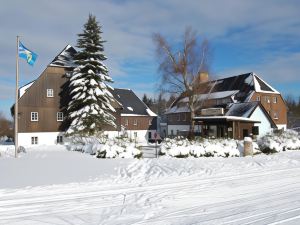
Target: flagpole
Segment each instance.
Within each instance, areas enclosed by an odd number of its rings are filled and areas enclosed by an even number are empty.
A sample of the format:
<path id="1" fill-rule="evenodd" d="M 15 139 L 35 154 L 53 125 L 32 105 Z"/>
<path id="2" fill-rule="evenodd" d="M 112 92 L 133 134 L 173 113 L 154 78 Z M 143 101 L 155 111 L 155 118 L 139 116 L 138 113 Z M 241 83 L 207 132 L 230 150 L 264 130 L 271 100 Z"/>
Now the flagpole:
<path id="1" fill-rule="evenodd" d="M 15 156 L 17 159 L 18 149 L 18 91 L 19 73 L 19 36 L 17 36 L 17 43 L 16 60 L 16 82 L 15 99 L 15 109 L 14 113 L 15 131 Z"/>

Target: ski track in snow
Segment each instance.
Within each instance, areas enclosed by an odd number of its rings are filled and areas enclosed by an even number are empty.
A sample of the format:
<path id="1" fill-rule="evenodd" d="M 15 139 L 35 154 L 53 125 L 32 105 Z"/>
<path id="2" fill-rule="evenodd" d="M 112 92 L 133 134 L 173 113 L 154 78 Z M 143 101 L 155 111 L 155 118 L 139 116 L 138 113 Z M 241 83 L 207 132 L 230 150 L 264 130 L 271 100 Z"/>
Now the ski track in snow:
<path id="1" fill-rule="evenodd" d="M 300 153 L 297 158 L 281 156 L 275 156 L 267 162 L 256 158 L 237 161 L 207 160 L 207 166 L 194 168 L 195 162 L 181 161 L 184 166 L 176 168 L 167 161 L 155 160 L 142 160 L 133 162 L 126 168 L 119 168 L 118 176 L 105 180 L 92 182 L 33 187 L 20 189 L 0 189 L 0 224 L 28 225 L 43 224 L 67 225 L 74 224 L 103 224 L 107 225 L 118 224 L 150 225 L 191 224 L 300 224 Z M 206 162 L 199 159 L 199 163 Z M 175 160 L 178 164 L 181 160 Z"/>

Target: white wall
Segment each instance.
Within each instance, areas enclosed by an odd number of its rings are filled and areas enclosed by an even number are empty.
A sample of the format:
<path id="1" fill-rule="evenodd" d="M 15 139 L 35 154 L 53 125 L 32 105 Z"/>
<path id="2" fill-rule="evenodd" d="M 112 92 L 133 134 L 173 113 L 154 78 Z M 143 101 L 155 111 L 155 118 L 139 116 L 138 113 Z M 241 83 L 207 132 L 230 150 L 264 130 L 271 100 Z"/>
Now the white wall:
<path id="1" fill-rule="evenodd" d="M 19 146 L 28 146 L 32 145 L 31 142 L 31 137 L 38 137 L 38 145 L 51 145 L 56 144 L 57 138 L 57 136 L 64 136 L 64 132 L 33 132 L 29 133 L 18 133 L 18 142 Z"/>
<path id="2" fill-rule="evenodd" d="M 126 133 L 128 137 L 134 140 L 135 138 L 135 131 L 137 135 L 136 140 L 138 142 L 147 142 L 148 140 L 148 136 L 150 131 L 151 133 L 151 138 L 154 138 L 154 133 L 157 131 L 155 130 L 127 130 L 122 132 L 114 131 L 105 131 L 104 134 L 108 135 L 109 138 L 112 138 L 117 137 Z"/>
<path id="3" fill-rule="evenodd" d="M 19 146 L 31 146 L 31 137 L 38 137 L 38 144 L 36 145 L 52 145 L 57 144 L 56 142 L 57 140 L 57 136 L 64 136 L 64 132 L 33 132 L 29 133 L 18 133 L 18 140 Z M 131 130 L 127 131 L 124 132 L 127 132 L 128 137 L 134 140 L 135 138 L 135 133 L 134 135 L 135 131 L 137 135 L 137 142 L 147 142 L 148 140 L 148 133 L 151 132 L 151 138 L 154 138 L 154 134 L 156 130 Z M 122 135 L 122 132 L 114 131 L 105 131 L 104 134 L 108 135 L 109 138 L 113 138 Z M 68 138 L 64 137 L 63 138 L 64 143 L 68 143 Z"/>
<path id="4" fill-rule="evenodd" d="M 287 125 L 285 124 L 277 124 L 277 128 L 280 129 L 286 130 L 287 129 Z"/>
<path id="5" fill-rule="evenodd" d="M 255 123 L 254 125 L 259 127 L 259 133 L 258 137 L 265 135 L 268 132 L 272 131 L 271 123 L 270 122 L 260 107 L 257 107 L 253 113 L 252 114 L 250 118 L 251 119 L 259 121 L 261 121 L 261 123 Z"/>

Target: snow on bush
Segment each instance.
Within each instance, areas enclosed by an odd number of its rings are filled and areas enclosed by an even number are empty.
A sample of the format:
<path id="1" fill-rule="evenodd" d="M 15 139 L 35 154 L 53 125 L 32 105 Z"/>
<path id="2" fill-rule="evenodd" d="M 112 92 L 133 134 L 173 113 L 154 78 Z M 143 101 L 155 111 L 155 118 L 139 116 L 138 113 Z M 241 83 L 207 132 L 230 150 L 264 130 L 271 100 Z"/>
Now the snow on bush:
<path id="1" fill-rule="evenodd" d="M 258 140 L 258 144 L 263 153 L 272 153 L 284 151 L 289 150 L 300 150 L 300 139 L 299 134 L 295 131 L 291 130 L 287 130 L 285 131 L 269 133 Z"/>
<path id="2" fill-rule="evenodd" d="M 101 134 L 100 136 L 96 137 L 73 137 L 72 142 L 69 146 L 69 150 L 75 151 L 79 151 L 93 155 L 94 155 L 98 158 L 141 158 L 142 154 L 141 150 L 136 147 L 134 143 L 127 138 L 123 138 L 109 139 Z"/>
<path id="3" fill-rule="evenodd" d="M 195 141 L 190 141 L 186 139 L 180 137 L 176 137 L 178 138 L 172 139 L 166 138 L 164 142 L 162 143 L 161 148 L 161 154 L 165 155 L 179 158 L 192 156 L 193 157 L 236 157 L 240 156 L 240 152 L 238 149 L 238 141 L 230 139 L 207 139 Z"/>

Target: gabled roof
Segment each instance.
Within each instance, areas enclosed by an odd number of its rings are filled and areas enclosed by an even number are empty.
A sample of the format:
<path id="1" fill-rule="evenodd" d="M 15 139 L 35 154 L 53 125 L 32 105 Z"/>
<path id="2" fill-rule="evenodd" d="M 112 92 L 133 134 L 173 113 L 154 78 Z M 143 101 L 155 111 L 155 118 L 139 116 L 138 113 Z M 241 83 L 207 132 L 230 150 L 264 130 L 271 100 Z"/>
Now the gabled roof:
<path id="1" fill-rule="evenodd" d="M 120 113 L 124 116 L 158 116 L 150 110 L 135 94 L 132 90 L 128 89 L 124 89 L 116 88 L 112 91 L 111 91 L 114 97 L 118 102 L 122 104 L 123 108 Z"/>
<path id="2" fill-rule="evenodd" d="M 77 52 L 71 45 L 67 45 L 54 59 L 49 65 L 50 66 L 67 67 L 74 67 L 74 57 Z"/>
<path id="3" fill-rule="evenodd" d="M 197 100 L 202 101 L 210 99 L 219 99 L 231 97 L 233 102 L 248 102 L 254 92 L 279 94 L 279 92 L 259 77 L 259 76 L 252 72 L 248 73 L 242 74 L 235 76 L 209 81 L 204 83 L 199 83 L 196 89 Z M 175 107 L 179 103 L 186 102 L 185 98 L 187 98 L 185 93 L 184 93 L 176 99 L 172 104 L 170 108 Z"/>
<path id="4" fill-rule="evenodd" d="M 229 109 L 226 113 L 225 116 L 242 117 L 246 118 L 250 118 L 253 113 L 257 107 L 260 107 L 263 113 L 267 118 L 270 122 L 272 127 L 275 128 L 277 127 L 273 120 L 272 119 L 269 114 L 261 104 L 260 102 L 256 101 L 252 102 L 238 103 L 231 104 L 229 107 Z"/>

